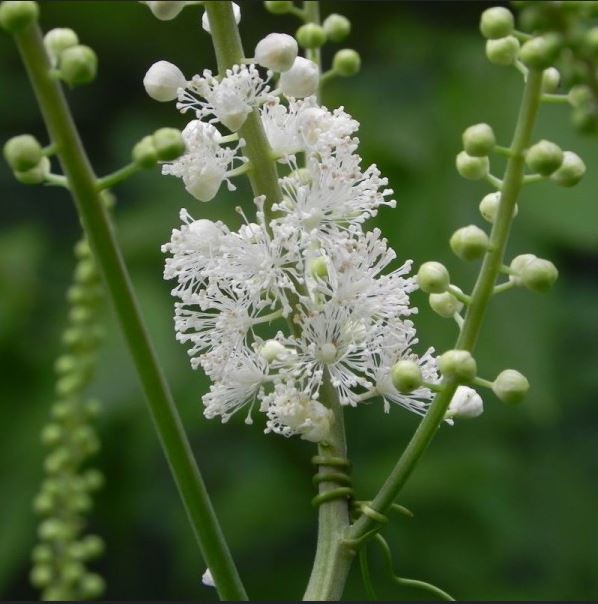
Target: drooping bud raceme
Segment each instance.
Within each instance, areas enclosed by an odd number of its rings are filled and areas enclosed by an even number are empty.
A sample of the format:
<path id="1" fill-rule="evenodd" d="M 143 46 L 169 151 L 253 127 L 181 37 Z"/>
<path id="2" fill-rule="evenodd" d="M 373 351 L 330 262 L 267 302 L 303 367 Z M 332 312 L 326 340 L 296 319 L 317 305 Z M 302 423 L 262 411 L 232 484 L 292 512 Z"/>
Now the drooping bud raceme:
<path id="1" fill-rule="evenodd" d="M 447 419 L 454 418 L 470 419 L 480 416 L 483 412 L 483 400 L 476 390 L 466 386 L 458 386 L 447 411 Z"/>
<path id="2" fill-rule="evenodd" d="M 147 93 L 151 98 L 160 102 L 165 102 L 174 100 L 178 98 L 178 91 L 186 86 L 187 81 L 180 69 L 175 65 L 169 62 L 161 60 L 155 63 L 149 68 L 144 77 L 143 82 L 144 87 Z"/>
<path id="3" fill-rule="evenodd" d="M 275 33 L 271 33 L 257 43 L 255 50 L 255 62 L 262 66 L 277 72 L 283 72 L 288 70 L 293 66 L 298 53 L 298 46 L 296 41 L 293 37 L 286 34 Z"/>
<path id="4" fill-rule="evenodd" d="M 235 21 L 239 25 L 241 18 L 241 11 L 240 6 L 236 3 L 232 1 L 233 12 Z M 202 14 L 202 27 L 206 32 L 211 33 L 207 11 Z"/>

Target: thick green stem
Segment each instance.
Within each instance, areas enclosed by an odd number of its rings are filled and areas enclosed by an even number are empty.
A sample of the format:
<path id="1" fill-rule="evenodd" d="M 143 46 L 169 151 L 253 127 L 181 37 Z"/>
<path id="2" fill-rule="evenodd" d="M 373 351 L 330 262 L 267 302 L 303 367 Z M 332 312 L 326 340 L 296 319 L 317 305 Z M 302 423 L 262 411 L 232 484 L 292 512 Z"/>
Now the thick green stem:
<path id="1" fill-rule="evenodd" d="M 508 161 L 502 185 L 501 198 L 497 218 L 493 226 L 490 238 L 490 247 L 485 257 L 473 291 L 465 319 L 455 348 L 473 351 L 477 342 L 487 307 L 493 292 L 496 280 L 500 273 L 513 215 L 513 211 L 523 184 L 524 162 L 524 151 L 529 145 L 540 101 L 542 78 L 541 71 L 530 70 L 527 79 L 511 147 L 511 155 Z M 383 513 L 388 510 L 412 472 L 440 426 L 457 387 L 457 383 L 445 381 L 443 390 L 438 394 L 388 478 L 372 502 L 371 507 Z M 351 528 L 348 534 L 349 538 L 357 539 L 374 529 L 376 524 L 370 517 L 363 515 Z"/>
<path id="2" fill-rule="evenodd" d="M 149 409 L 191 524 L 204 558 L 214 577 L 220 598 L 232 600 L 245 600 L 246 595 L 218 522 L 183 428 L 181 421 L 145 328 L 125 265 L 110 222 L 98 191 L 98 183 L 82 144 L 61 87 L 50 75 L 50 65 L 38 25 L 34 24 L 17 33 L 16 40 L 38 100 L 49 133 L 65 173 L 84 228 L 103 276 L 111 300 L 134 362 L 149 405 Z"/>

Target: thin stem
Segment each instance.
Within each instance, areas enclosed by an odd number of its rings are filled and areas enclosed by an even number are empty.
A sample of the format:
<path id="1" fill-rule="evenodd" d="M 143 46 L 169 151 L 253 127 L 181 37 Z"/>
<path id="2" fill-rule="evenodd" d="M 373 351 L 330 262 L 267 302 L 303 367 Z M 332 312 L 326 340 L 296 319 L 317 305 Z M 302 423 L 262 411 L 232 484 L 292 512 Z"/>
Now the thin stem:
<path id="1" fill-rule="evenodd" d="M 99 191 L 111 188 L 117 184 L 125 180 L 142 169 L 136 163 L 130 163 L 122 168 L 97 180 L 97 190 Z"/>
<path id="2" fill-rule="evenodd" d="M 516 286 L 516 282 L 512 280 L 510 280 L 495 286 L 492 293 L 497 294 L 502 293 L 511 289 Z"/>
<path id="3" fill-rule="evenodd" d="M 68 189 L 69 187 L 68 179 L 64 176 L 51 173 L 47 173 L 45 177 L 45 184 L 52 186 L 60 186 Z"/>
<path id="4" fill-rule="evenodd" d="M 544 93 L 541 97 L 541 101 L 545 103 L 556 104 L 569 104 L 569 96 L 566 94 L 554 94 Z"/>
<path id="5" fill-rule="evenodd" d="M 501 145 L 496 145 L 493 150 L 498 154 L 506 157 L 510 157 L 511 155 L 511 151 L 510 147 L 500 146 Z"/>
<path id="6" fill-rule="evenodd" d="M 247 598 L 218 522 L 202 478 L 196 464 L 179 416 L 143 322 L 127 271 L 111 224 L 98 191 L 98 183 L 84 149 L 61 87 L 49 74 L 50 65 L 43 43 L 41 30 L 36 23 L 17 33 L 15 38 L 37 97 L 51 139 L 54 143 L 87 236 L 101 271 L 145 394 L 153 421 L 203 556 L 214 577 L 220 597 L 224 599 L 242 600 Z"/>
<path id="7" fill-rule="evenodd" d="M 507 163 L 498 213 L 491 232 L 489 248 L 485 255 L 471 298 L 462 329 L 458 337 L 455 348 L 473 351 L 477 342 L 485 314 L 498 276 L 503 265 L 503 258 L 511 226 L 514 209 L 522 187 L 524 167 L 524 152 L 530 141 L 540 101 L 542 78 L 541 71 L 530 70 L 525 86 L 518 118 L 511 146 L 512 154 Z M 439 428 L 458 385 L 455 381 L 445 380 L 443 390 L 437 395 L 394 468 L 373 501 L 371 507 L 383 514 L 388 510 L 411 474 Z M 372 529 L 374 522 L 363 514 L 347 533 L 349 538 L 357 539 Z"/>
<path id="8" fill-rule="evenodd" d="M 529 174 L 524 176 L 523 180 L 523 184 L 531 184 L 539 182 L 546 180 L 546 177 L 540 174 Z"/>
<path id="9" fill-rule="evenodd" d="M 456 299 L 466 304 L 471 304 L 471 296 L 464 293 L 461 289 L 454 285 L 450 283 L 448 290 Z"/>
<path id="10" fill-rule="evenodd" d="M 489 173 L 485 176 L 485 180 L 495 188 L 500 191 L 502 188 L 503 184 L 502 180 L 495 176 Z"/>
<path id="11" fill-rule="evenodd" d="M 493 386 L 493 382 L 479 377 L 476 377 L 473 382 L 475 385 L 491 389 Z"/>

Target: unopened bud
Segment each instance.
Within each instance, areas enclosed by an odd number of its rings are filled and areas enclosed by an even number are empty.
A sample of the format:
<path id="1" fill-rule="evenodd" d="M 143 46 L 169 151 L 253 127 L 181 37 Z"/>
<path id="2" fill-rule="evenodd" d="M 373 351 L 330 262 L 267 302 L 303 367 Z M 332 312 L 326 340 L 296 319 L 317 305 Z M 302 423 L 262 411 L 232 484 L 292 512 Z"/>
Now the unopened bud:
<path id="1" fill-rule="evenodd" d="M 459 229 L 451 236 L 449 243 L 452 250 L 459 258 L 466 261 L 470 261 L 478 259 L 484 255 L 489 245 L 489 238 L 485 231 L 474 225 L 470 225 Z"/>
<path id="2" fill-rule="evenodd" d="M 571 105 L 578 108 L 587 106 L 592 100 L 593 96 L 591 89 L 586 85 L 579 84 L 571 88 L 568 94 L 568 100 Z"/>
<path id="3" fill-rule="evenodd" d="M 492 224 L 495 222 L 498 212 L 501 196 L 500 192 L 494 192 L 486 195 L 481 201 L 479 205 L 479 209 L 482 216 L 486 221 Z M 513 219 L 518 213 L 518 206 L 515 204 L 512 215 Z"/>
<path id="4" fill-rule="evenodd" d="M 257 43 L 255 50 L 255 61 L 260 65 L 277 72 L 283 72 L 289 70 L 293 65 L 298 53 L 297 41 L 290 35 L 278 33 L 271 33 Z"/>
<path id="5" fill-rule="evenodd" d="M 349 77 L 358 73 L 361 66 L 361 59 L 359 54 L 353 49 L 341 49 L 334 55 L 332 67 L 335 73 L 344 77 Z"/>
<path id="6" fill-rule="evenodd" d="M 42 157 L 38 165 L 31 169 L 26 171 L 15 171 L 14 175 L 17 180 L 23 184 L 33 185 L 43 183 L 50 171 L 50 160 L 46 157 Z"/>
<path id="7" fill-rule="evenodd" d="M 144 87 L 148 95 L 153 99 L 160 102 L 164 102 L 171 101 L 177 98 L 179 88 L 183 88 L 187 82 L 181 70 L 175 65 L 167 61 L 162 60 L 155 63 L 149 68 L 144 77 L 143 82 Z"/>
<path id="8" fill-rule="evenodd" d="M 328 265 L 326 260 L 322 255 L 312 261 L 310 264 L 310 271 L 313 276 L 320 279 L 325 279 L 328 275 Z"/>
<path id="9" fill-rule="evenodd" d="M 289 12 L 293 9 L 293 4 L 292 0 L 266 0 L 264 3 L 265 9 L 274 14 L 284 14 Z"/>
<path id="10" fill-rule="evenodd" d="M 232 2 L 233 13 L 236 24 L 239 24 L 241 19 L 241 11 L 240 7 L 236 2 Z M 202 27 L 206 32 L 211 33 L 207 11 L 205 11 L 202 16 Z"/>
<path id="11" fill-rule="evenodd" d="M 475 360 L 469 352 L 465 350 L 450 350 L 442 354 L 438 359 L 438 367 L 443 376 L 455 379 L 460 382 L 471 382 L 476 377 L 477 371 L 477 365 Z"/>
<path id="12" fill-rule="evenodd" d="M 561 48 L 562 42 L 560 37 L 556 34 L 548 34 L 539 36 L 525 42 L 521 48 L 519 54 L 520 60 L 527 66 L 532 69 L 544 70 L 551 66 L 557 58 Z"/>
<path id="13" fill-rule="evenodd" d="M 560 73 L 555 67 L 550 67 L 543 71 L 542 78 L 542 91 L 545 93 L 553 93 L 557 91 L 559 86 L 561 77 Z"/>
<path id="14" fill-rule="evenodd" d="M 79 44 L 79 38 L 74 30 L 67 28 L 54 28 L 46 33 L 44 37 L 44 44 L 48 53 L 52 59 L 53 63 L 57 63 L 61 53 L 65 50 Z"/>
<path id="15" fill-rule="evenodd" d="M 137 164 L 139 167 L 147 169 L 151 168 L 156 165 L 158 158 L 157 150 L 156 150 L 152 136 L 146 136 L 133 147 L 132 154 L 133 162 Z"/>
<path id="16" fill-rule="evenodd" d="M 564 157 L 563 152 L 559 146 L 552 142 L 546 140 L 542 140 L 529 148 L 526 154 L 525 159 L 527 165 L 531 170 L 544 176 L 548 176 L 557 170 L 562 164 Z"/>
<path id="17" fill-rule="evenodd" d="M 576 185 L 583 177 L 586 171 L 586 166 L 582 159 L 576 154 L 570 151 L 564 151 L 563 160 L 561 166 L 551 175 L 551 179 L 558 184 L 565 187 L 570 187 Z"/>
<path id="18" fill-rule="evenodd" d="M 47 587 L 51 583 L 53 579 L 53 575 L 52 568 L 49 564 L 36 564 L 32 569 L 29 577 L 32 585 L 38 589 Z"/>
<path id="19" fill-rule="evenodd" d="M 60 54 L 59 61 L 59 66 L 61 78 L 70 86 L 76 86 L 86 84 L 94 80 L 96 76 L 98 63 L 96 54 L 90 47 L 82 45 L 77 45 L 66 49 Z"/>
<path id="20" fill-rule="evenodd" d="M 96 558 L 102 554 L 105 548 L 104 541 L 99 536 L 95 535 L 88 535 L 83 539 L 81 544 L 84 550 L 86 559 L 91 559 Z"/>
<path id="21" fill-rule="evenodd" d="M 502 38 L 511 34 L 514 28 L 514 16 L 507 8 L 501 7 L 492 7 L 484 11 L 481 16 L 480 23 L 480 31 L 485 38 L 492 39 Z"/>
<path id="22" fill-rule="evenodd" d="M 327 37 L 323 27 L 315 23 L 307 23 L 298 28 L 296 35 L 297 41 L 301 47 L 309 49 L 320 48 L 326 41 Z"/>
<path id="23" fill-rule="evenodd" d="M 447 418 L 456 418 L 469 419 L 477 417 L 483 413 L 483 401 L 480 395 L 473 389 L 469 387 L 460 385 L 457 388 L 449 405 L 447 413 Z"/>
<path id="24" fill-rule="evenodd" d="M 186 6 L 187 2 L 183 0 L 148 0 L 146 3 L 149 8 L 155 17 L 160 20 L 171 20 L 177 17 Z"/>
<path id="25" fill-rule="evenodd" d="M 419 366 L 415 361 L 409 360 L 400 360 L 391 368 L 391 380 L 394 386 L 399 392 L 407 394 L 412 392 L 421 386 L 423 382 L 421 370 Z"/>
<path id="26" fill-rule="evenodd" d="M 345 16 L 333 13 L 326 18 L 323 23 L 323 27 L 328 39 L 334 42 L 339 42 L 348 36 L 351 30 L 351 23 Z"/>
<path id="27" fill-rule="evenodd" d="M 451 318 L 463 308 L 463 303 L 457 299 L 454 295 L 449 292 L 444 292 L 442 293 L 430 294 L 429 301 L 430 306 L 436 313 L 445 318 Z"/>
<path id="28" fill-rule="evenodd" d="M 539 258 L 533 258 L 523 264 L 519 274 L 521 282 L 526 288 L 539 293 L 544 293 L 551 289 L 558 277 L 558 270 L 554 264 L 548 260 Z"/>
<path id="29" fill-rule="evenodd" d="M 421 265 L 417 275 L 417 282 L 421 290 L 427 293 L 441 293 L 447 290 L 450 283 L 450 276 L 448 271 L 444 265 L 438 262 L 430 261 Z"/>
<path id="30" fill-rule="evenodd" d="M 79 584 L 79 586 L 85 600 L 94 599 L 101 595 L 105 589 L 105 583 L 103 579 L 100 575 L 93 573 L 87 573 L 82 578 Z"/>
<path id="31" fill-rule="evenodd" d="M 312 61 L 302 57 L 298 56 L 295 61 L 291 69 L 282 73 L 279 81 L 279 86 L 283 93 L 287 96 L 298 98 L 310 96 L 316 93 L 319 85 L 319 70 L 317 64 Z"/>
<path id="32" fill-rule="evenodd" d="M 269 363 L 280 359 L 284 357 L 288 352 L 287 348 L 282 344 L 276 340 L 267 340 L 263 345 L 260 350 L 260 355 Z"/>
<path id="33" fill-rule="evenodd" d="M 488 40 L 486 43 L 486 56 L 491 63 L 502 66 L 509 66 L 514 64 L 517 59 L 520 48 L 520 43 L 514 36 L 510 35 L 505 37 L 494 40 L 495 39 Z"/>
<path id="34" fill-rule="evenodd" d="M 62 439 L 63 433 L 62 428 L 58 424 L 52 423 L 47 425 L 43 428 L 40 436 L 42 444 L 49 446 L 53 446 L 57 444 Z"/>
<path id="35" fill-rule="evenodd" d="M 172 128 L 161 128 L 152 135 L 152 139 L 157 155 L 159 161 L 173 161 L 185 153 L 186 147 L 181 133 L 178 129 Z"/>
<path id="36" fill-rule="evenodd" d="M 594 56 L 598 56 L 598 27 L 593 27 L 585 33 L 584 42 L 586 47 Z"/>
<path id="37" fill-rule="evenodd" d="M 494 133 L 492 129 L 488 124 L 481 123 L 468 127 L 463 133 L 462 138 L 465 151 L 468 155 L 476 157 L 483 157 L 488 155 L 496 145 L 496 141 Z"/>
<path id="38" fill-rule="evenodd" d="M 3 151 L 5 159 L 9 165 L 14 171 L 23 172 L 36 168 L 42 159 L 43 155 L 42 147 L 35 137 L 31 135 L 26 134 L 14 137 L 10 139 L 5 143 Z"/>
<path id="39" fill-rule="evenodd" d="M 492 390 L 499 399 L 505 403 L 514 404 L 518 403 L 524 398 L 528 391 L 530 386 L 526 377 L 516 370 L 506 369 L 499 374 L 492 385 Z"/>
<path id="40" fill-rule="evenodd" d="M 11 0 L 0 3 L 0 27 L 11 33 L 15 33 L 22 30 L 30 24 L 38 19 L 39 15 L 39 8 L 37 2 L 31 1 Z"/>
<path id="41" fill-rule="evenodd" d="M 465 151 L 461 151 L 456 158 L 456 168 L 460 175 L 465 178 L 471 180 L 480 180 L 487 176 L 489 172 L 489 161 L 487 157 L 474 157 L 470 155 Z"/>

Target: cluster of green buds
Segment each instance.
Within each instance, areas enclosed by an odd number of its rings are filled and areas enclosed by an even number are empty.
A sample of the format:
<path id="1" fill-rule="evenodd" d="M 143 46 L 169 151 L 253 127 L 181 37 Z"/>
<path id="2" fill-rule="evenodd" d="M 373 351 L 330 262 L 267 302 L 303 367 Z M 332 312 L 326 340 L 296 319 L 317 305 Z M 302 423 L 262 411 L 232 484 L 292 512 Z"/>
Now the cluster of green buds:
<path id="1" fill-rule="evenodd" d="M 55 363 L 57 401 L 51 406 L 51 418 L 41 431 L 41 442 L 49 449 L 44 464 L 46 476 L 34 501 L 34 511 L 41 516 L 38 533 L 39 542 L 32 552 L 33 563 L 30 578 L 33 585 L 42 591 L 42 600 L 84 600 L 99 597 L 104 589 L 104 581 L 98 574 L 88 571 L 86 565 L 104 551 L 103 539 L 95 535 L 85 535 L 86 517 L 92 507 L 92 494 L 102 486 L 104 481 L 102 473 L 96 469 L 87 467 L 88 459 L 99 451 L 100 445 L 93 423 L 101 410 L 98 401 L 86 399 L 85 392 L 94 372 L 97 350 L 103 335 L 98 315 L 102 299 L 102 288 L 96 266 L 87 241 L 83 239 L 75 247 L 76 265 L 73 282 L 67 293 L 69 311 L 67 327 L 63 334 L 64 351 Z"/>
<path id="2" fill-rule="evenodd" d="M 304 8 L 299 8 L 290 0 L 268 0 L 264 2 L 266 10 L 274 14 L 293 14 L 305 22 L 298 29 L 295 35 L 298 45 L 306 50 L 307 58 L 313 59 L 319 56 L 320 49 L 328 42 L 340 43 L 348 36 L 351 30 L 351 24 L 348 18 L 340 14 L 333 13 L 327 16 L 322 23 L 312 20 L 304 4 Z M 345 48 L 337 51 L 333 56 L 331 68 L 322 74 L 322 82 L 337 76 L 349 77 L 358 73 L 361 66 L 361 59 L 358 52 L 350 48 Z"/>
<path id="3" fill-rule="evenodd" d="M 88 46 L 80 44 L 76 32 L 68 28 L 56 28 L 47 32 L 44 37 L 44 43 L 53 68 L 51 72 L 53 76 L 60 79 L 70 86 L 74 87 L 90 83 L 94 80 L 97 74 L 98 62 L 96 53 Z"/>
<path id="4" fill-rule="evenodd" d="M 21 134 L 10 139 L 4 144 L 3 154 L 16 179 L 23 184 L 41 184 L 46 182 L 54 184 L 59 184 L 53 179 L 60 178 L 55 175 L 51 174 L 51 165 L 49 157 L 53 154 L 54 150 L 52 146 L 42 147 L 37 138 L 29 134 Z"/>

